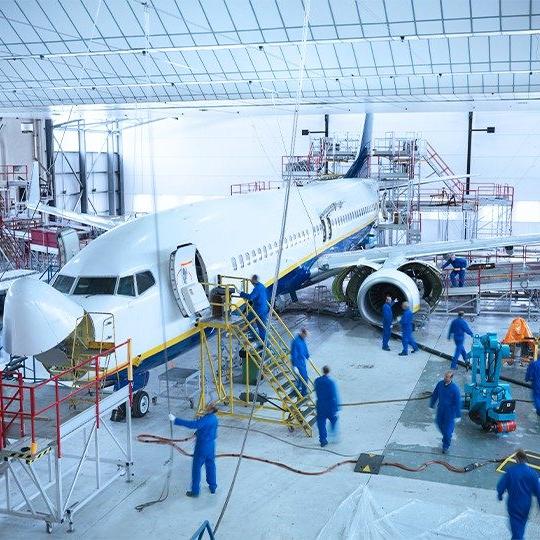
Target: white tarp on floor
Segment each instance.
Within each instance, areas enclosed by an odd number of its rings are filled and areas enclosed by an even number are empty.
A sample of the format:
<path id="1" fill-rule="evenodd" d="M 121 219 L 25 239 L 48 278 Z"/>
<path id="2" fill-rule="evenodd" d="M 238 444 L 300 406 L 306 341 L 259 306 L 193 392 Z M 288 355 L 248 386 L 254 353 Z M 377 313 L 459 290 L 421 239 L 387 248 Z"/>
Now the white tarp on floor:
<path id="1" fill-rule="evenodd" d="M 339 505 L 336 511 L 318 535 L 318 540 L 425 540 L 434 538 L 471 540 L 473 538 L 505 538 L 510 535 L 506 517 L 473 510 L 469 508 L 465 509 L 422 501 L 415 499 L 409 499 L 396 507 L 395 502 L 387 505 L 374 498 L 367 486 L 361 486 Z M 526 532 L 527 538 L 540 538 L 540 525 L 535 517 L 529 522 Z M 536 516 L 537 510 L 533 502 L 532 516 Z"/>

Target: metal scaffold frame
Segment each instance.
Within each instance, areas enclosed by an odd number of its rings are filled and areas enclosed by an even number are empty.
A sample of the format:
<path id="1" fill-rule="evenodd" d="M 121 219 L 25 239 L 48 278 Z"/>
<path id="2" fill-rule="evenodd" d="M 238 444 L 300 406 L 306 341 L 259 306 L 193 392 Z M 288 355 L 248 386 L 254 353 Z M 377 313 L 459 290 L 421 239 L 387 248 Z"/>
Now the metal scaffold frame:
<path id="1" fill-rule="evenodd" d="M 26 383 L 19 373 L 15 382 L 5 382 L 0 371 L 0 456 L 4 460 L 0 467 L 0 478 L 4 484 L 4 495 L 0 497 L 0 514 L 36 520 L 45 522 L 47 532 L 52 532 L 53 524 L 68 523 L 68 531 L 73 531 L 74 516 L 118 478 L 125 476 L 127 482 L 131 481 L 133 474 L 131 411 L 133 371 L 130 340 L 127 341 L 54 375 L 50 379 L 36 383 Z M 106 417 L 119 407 L 125 407 L 126 413 L 125 443 L 115 434 Z M 105 384 L 124 370 L 127 376 L 126 384 L 112 393 L 106 393 Z M 70 410 L 85 403 L 89 405 L 79 412 L 63 419 L 68 404 Z M 52 400 L 38 406 L 40 393 L 53 396 Z M 47 420 L 53 423 L 55 434 L 45 433 Z M 118 360 L 115 353 L 124 350 L 126 360 Z M 109 442 L 106 457 L 102 450 L 105 442 Z M 77 381 L 75 386 L 66 386 L 65 381 Z M 108 361 L 113 355 L 116 363 L 110 367 Z M 88 375 L 83 382 L 80 376 L 84 371 Z"/>

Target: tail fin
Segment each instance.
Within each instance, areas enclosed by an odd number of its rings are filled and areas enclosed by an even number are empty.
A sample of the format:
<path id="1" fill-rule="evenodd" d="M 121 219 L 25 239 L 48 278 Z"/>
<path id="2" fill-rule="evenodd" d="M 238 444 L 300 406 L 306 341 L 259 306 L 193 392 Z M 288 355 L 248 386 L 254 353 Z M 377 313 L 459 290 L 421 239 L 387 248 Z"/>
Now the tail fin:
<path id="1" fill-rule="evenodd" d="M 34 161 L 32 165 L 31 179 L 30 181 L 29 192 L 27 195 L 27 203 L 29 207 L 35 208 L 39 204 L 41 196 L 40 191 L 39 165 L 38 161 Z"/>
<path id="2" fill-rule="evenodd" d="M 344 176 L 344 178 L 364 178 L 368 176 L 368 162 L 371 149 L 372 137 L 373 115 L 372 113 L 366 113 L 365 118 L 363 132 L 360 146 L 358 154 L 353 164 Z"/>

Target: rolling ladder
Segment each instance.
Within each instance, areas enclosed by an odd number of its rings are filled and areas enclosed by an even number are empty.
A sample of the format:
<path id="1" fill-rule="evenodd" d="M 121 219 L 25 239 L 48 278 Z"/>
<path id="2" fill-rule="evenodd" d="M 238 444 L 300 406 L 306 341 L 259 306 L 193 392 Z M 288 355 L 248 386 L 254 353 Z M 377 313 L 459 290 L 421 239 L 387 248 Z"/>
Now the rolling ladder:
<path id="1" fill-rule="evenodd" d="M 220 293 L 212 298 L 213 318 L 198 322 L 201 342 L 200 356 L 201 392 L 197 411 L 202 414 L 209 401 L 225 407 L 219 410 L 219 414 L 242 418 L 249 418 L 249 409 L 253 404 L 256 381 L 253 371 L 262 377 L 253 418 L 258 420 L 286 425 L 290 431 L 300 429 L 311 437 L 316 420 L 315 405 L 313 399 L 314 389 L 311 381 L 304 381 L 309 392 L 303 397 L 295 384 L 297 377 L 291 366 L 289 344 L 293 337 L 291 332 L 276 312 L 272 311 L 266 329 L 267 335 L 266 344 L 257 331 L 257 322 L 261 322 L 253 308 L 246 302 L 235 297 L 237 289 L 234 284 L 218 284 L 213 290 Z M 238 377 L 238 360 L 243 363 L 242 376 Z M 320 373 L 310 361 L 310 371 L 315 374 Z M 247 280 L 241 279 L 243 291 L 247 289 Z M 242 392 L 236 395 L 242 387 Z"/>

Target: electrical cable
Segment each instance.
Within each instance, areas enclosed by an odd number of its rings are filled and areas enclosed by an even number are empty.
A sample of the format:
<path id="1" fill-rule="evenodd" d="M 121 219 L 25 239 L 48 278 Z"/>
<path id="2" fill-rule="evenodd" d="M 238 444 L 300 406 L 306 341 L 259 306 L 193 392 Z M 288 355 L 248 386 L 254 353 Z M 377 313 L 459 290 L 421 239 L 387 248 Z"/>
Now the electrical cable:
<path id="1" fill-rule="evenodd" d="M 153 132 L 152 123 L 149 123 L 148 128 L 149 151 L 150 156 L 149 163 L 152 182 L 153 216 L 155 239 L 156 266 L 158 274 L 158 284 L 161 289 L 163 282 L 159 273 L 161 271 L 160 248 L 160 238 L 158 222 L 157 191 L 154 167 L 152 145 L 153 147 Z M 166 391 L 167 412 L 170 413 L 171 409 L 170 384 L 169 380 L 168 367 L 169 360 L 167 346 L 166 318 L 165 316 L 164 295 L 160 292 L 159 296 L 162 336 L 165 371 Z M 155 499 L 137 505 L 135 509 L 140 512 L 146 508 L 155 504 L 165 501 L 169 495 L 174 459 L 174 449 L 171 445 L 169 458 L 166 463 L 168 464 L 168 470 L 162 490 L 159 496 Z M 146 42 L 146 46 L 149 47 L 149 16 L 148 5 L 144 3 L 144 19 L 145 23 L 144 28 Z M 173 424 L 169 421 L 170 438 L 173 440 Z M 148 75 L 148 68 L 146 72 Z"/>
<path id="2" fill-rule="evenodd" d="M 261 367 L 254 392 L 254 397 L 248 420 L 247 429 L 244 436 L 238 459 L 231 483 L 225 500 L 213 531 L 214 536 L 218 530 L 228 506 L 238 475 L 254 414 L 260 386 L 262 380 L 263 368 L 266 361 L 266 353 L 268 341 L 268 333 L 266 333 L 263 348 Z M 304 8 L 304 12 L 301 53 L 298 84 L 296 94 L 295 109 L 291 137 L 291 150 L 290 155 L 294 155 L 299 109 L 300 98 L 303 84 L 304 70 L 306 55 L 306 51 L 307 35 L 309 23 L 311 0 L 306 0 Z M 292 179 L 292 171 L 288 178 L 284 198 L 279 247 L 273 283 L 269 314 L 267 326 L 271 324 L 277 291 L 282 257 L 288 210 Z"/>
<path id="3" fill-rule="evenodd" d="M 250 461 L 254 461 L 275 466 L 296 474 L 307 476 L 321 476 L 347 464 L 356 464 L 358 459 L 346 459 L 335 463 L 319 471 L 308 471 L 288 465 L 279 461 L 263 458 L 242 453 L 225 452 L 216 454 L 215 458 L 241 458 Z M 382 462 L 380 466 L 395 467 L 410 472 L 422 472 L 432 465 L 438 465 L 442 466 L 451 472 L 463 474 L 492 463 L 498 463 L 500 460 L 487 460 L 483 462 L 475 462 L 463 467 L 457 467 L 444 460 L 435 459 L 424 462 L 416 467 L 411 466 L 397 462 Z M 183 439 L 175 439 L 148 434 L 141 434 L 136 438 L 139 442 L 147 444 L 169 445 L 170 447 L 186 457 L 192 457 L 193 455 L 182 448 L 178 443 L 188 441 L 196 435 Z"/>

